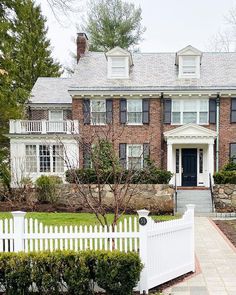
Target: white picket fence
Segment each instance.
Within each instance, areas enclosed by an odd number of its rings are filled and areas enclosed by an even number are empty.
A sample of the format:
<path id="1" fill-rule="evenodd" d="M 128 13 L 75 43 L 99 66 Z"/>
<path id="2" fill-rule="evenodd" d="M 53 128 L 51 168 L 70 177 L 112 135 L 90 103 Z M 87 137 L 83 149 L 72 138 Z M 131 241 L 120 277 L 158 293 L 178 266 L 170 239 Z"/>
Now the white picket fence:
<path id="1" fill-rule="evenodd" d="M 141 294 L 145 291 L 148 295 L 148 290 L 167 281 L 191 271 L 195 271 L 194 252 L 194 205 L 187 205 L 187 210 L 181 219 L 179 219 L 158 223 L 154 222 L 152 218 L 148 217 L 149 211 L 145 210 L 138 210 L 139 220 L 139 226 L 137 218 L 128 218 L 118 224 L 112 232 L 112 227 L 90 226 L 45 226 L 36 219 L 31 219 L 25 218 L 25 212 L 16 211 L 12 212 L 13 218 L 11 219 L 0 220 L 0 252 L 20 252 L 66 250 L 84 250 L 88 249 L 99 250 L 118 250 L 126 252 L 131 251 L 138 252 L 144 266 L 137 289 Z"/>

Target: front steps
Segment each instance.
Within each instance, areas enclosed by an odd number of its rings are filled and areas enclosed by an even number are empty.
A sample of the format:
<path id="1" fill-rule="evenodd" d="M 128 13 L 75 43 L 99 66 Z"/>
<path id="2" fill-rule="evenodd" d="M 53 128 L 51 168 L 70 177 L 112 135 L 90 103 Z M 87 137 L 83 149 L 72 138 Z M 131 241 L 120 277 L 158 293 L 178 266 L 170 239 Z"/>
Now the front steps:
<path id="1" fill-rule="evenodd" d="M 195 189 L 178 189 L 177 192 L 177 213 L 184 213 L 186 209 L 186 205 L 189 204 L 195 204 L 195 211 L 196 215 L 202 214 L 206 215 L 213 212 L 212 204 L 211 195 L 210 189 L 199 189 L 193 188 Z"/>

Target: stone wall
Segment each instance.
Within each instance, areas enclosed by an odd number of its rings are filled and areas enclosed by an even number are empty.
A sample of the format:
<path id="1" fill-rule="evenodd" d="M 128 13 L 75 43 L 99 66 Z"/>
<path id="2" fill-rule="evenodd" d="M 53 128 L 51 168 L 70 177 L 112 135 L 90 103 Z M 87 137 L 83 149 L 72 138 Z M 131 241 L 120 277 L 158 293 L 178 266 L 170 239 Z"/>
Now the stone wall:
<path id="1" fill-rule="evenodd" d="M 127 211 L 131 212 L 135 212 L 139 209 L 147 209 L 156 214 L 163 213 L 173 213 L 173 204 L 172 197 L 174 190 L 172 186 L 165 184 L 140 184 L 138 185 L 131 185 L 127 195 L 127 199 L 132 192 L 132 195 Z M 60 202 L 72 206 L 78 210 L 88 210 L 88 206 L 85 205 L 84 199 L 79 192 L 82 188 L 78 189 L 76 185 L 71 184 L 67 184 L 62 187 L 60 194 Z M 102 192 L 102 198 L 104 198 L 104 202 L 108 211 L 112 211 L 114 197 L 111 189 L 109 185 L 106 185 Z M 92 191 L 93 195 L 96 199 L 98 196 L 98 190 L 96 185 L 92 185 Z M 84 185 L 81 191 L 85 192 L 88 188 Z"/>
<path id="2" fill-rule="evenodd" d="M 235 212 L 236 210 L 236 184 L 218 184 L 214 186 L 213 190 L 215 205 L 217 211 L 231 212 Z"/>

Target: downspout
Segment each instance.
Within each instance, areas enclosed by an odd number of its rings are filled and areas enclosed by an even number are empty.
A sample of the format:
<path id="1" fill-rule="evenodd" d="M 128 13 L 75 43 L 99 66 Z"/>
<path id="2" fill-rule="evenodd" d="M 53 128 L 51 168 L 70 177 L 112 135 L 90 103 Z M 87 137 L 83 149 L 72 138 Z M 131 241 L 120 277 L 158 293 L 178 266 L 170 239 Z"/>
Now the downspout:
<path id="1" fill-rule="evenodd" d="M 219 133 L 220 117 L 220 93 L 217 94 L 216 103 L 216 130 L 217 134 L 216 143 L 216 172 L 220 171 L 219 170 Z"/>
<path id="2" fill-rule="evenodd" d="M 161 125 L 161 129 L 160 127 L 161 135 L 161 168 L 164 169 L 164 152 L 163 154 L 164 148 L 164 138 L 163 134 L 164 116 L 163 112 L 164 110 L 163 103 L 164 105 L 164 96 L 162 91 L 161 94 L 160 98 L 161 110 L 161 119 L 160 117 Z"/>

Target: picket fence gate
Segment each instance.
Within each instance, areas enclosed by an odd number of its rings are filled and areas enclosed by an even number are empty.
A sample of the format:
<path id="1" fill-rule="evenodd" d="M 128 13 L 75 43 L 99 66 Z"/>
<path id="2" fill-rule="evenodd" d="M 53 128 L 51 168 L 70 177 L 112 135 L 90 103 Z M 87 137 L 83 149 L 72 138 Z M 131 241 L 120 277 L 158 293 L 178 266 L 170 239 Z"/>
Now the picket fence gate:
<path id="1" fill-rule="evenodd" d="M 25 218 L 25 212 L 18 211 L 12 212 L 13 218 L 9 219 L 0 220 L 0 252 L 20 252 L 66 250 L 84 250 L 88 249 L 95 250 L 118 250 L 126 252 L 131 251 L 138 252 L 141 260 L 144 266 L 140 277 L 140 281 L 136 289 L 141 293 L 146 292 L 148 295 L 148 290 L 154 287 L 188 272 L 195 272 L 194 243 L 194 205 L 187 205 L 187 209 L 182 218 L 163 222 L 156 223 L 152 218 L 148 216 L 149 210 L 138 210 L 138 217 L 125 219 L 121 222 L 112 231 L 112 227 L 92 226 L 45 226 L 36 219 L 31 219 Z"/>

